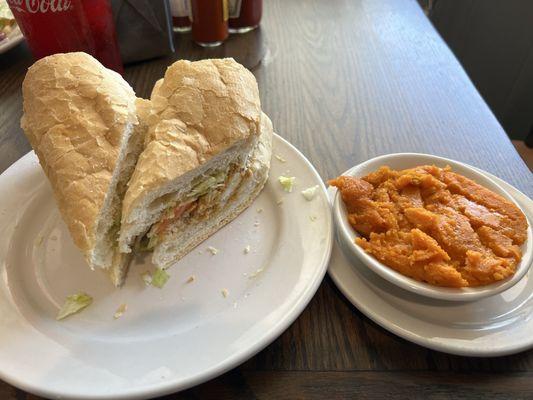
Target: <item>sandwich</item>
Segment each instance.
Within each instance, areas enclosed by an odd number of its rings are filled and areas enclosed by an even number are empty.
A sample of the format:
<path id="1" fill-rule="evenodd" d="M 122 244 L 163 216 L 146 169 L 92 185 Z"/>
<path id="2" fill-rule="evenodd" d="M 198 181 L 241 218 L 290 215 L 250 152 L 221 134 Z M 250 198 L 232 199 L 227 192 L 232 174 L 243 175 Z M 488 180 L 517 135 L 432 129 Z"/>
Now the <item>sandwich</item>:
<path id="1" fill-rule="evenodd" d="M 260 192 L 268 178 L 273 134 L 271 120 L 261 111 L 257 82 L 251 73 L 232 59 L 206 60 L 196 62 L 178 61 L 168 68 L 164 77 L 156 83 L 149 100 L 139 99 L 119 74 L 104 67 L 92 57 L 84 53 L 69 53 L 49 56 L 38 61 L 29 69 L 23 84 L 24 113 L 21 124 L 49 180 L 61 214 L 77 247 L 81 250 L 91 268 L 105 270 L 117 288 L 123 284 L 130 261 L 136 252 L 152 251 L 152 261 L 158 268 L 167 268 L 246 209 Z"/>
<path id="2" fill-rule="evenodd" d="M 148 130 L 145 141 L 145 148 L 139 158 L 124 198 L 119 243 L 120 251 L 127 253 L 138 251 L 151 251 L 153 264 L 161 268 L 167 268 L 246 209 L 260 192 L 267 180 L 271 155 L 272 125 L 269 119 L 261 110 L 257 84 L 254 75 L 232 59 L 194 61 L 178 61 L 168 68 L 163 79 L 156 83 L 150 98 L 151 107 L 144 110 L 143 118 Z"/>
<path id="3" fill-rule="evenodd" d="M 138 118 L 138 101 L 133 90 L 119 74 L 104 67 L 92 57 L 84 53 L 69 53 L 49 56 L 38 61 L 30 67 L 22 85 L 23 97 L 23 114 L 21 125 L 49 180 L 62 217 L 67 226 L 75 244 L 82 252 L 91 269 L 102 269 L 109 273 L 112 283 L 118 286 L 122 283 L 132 254 L 119 252 L 118 244 L 123 198 L 129 181 L 143 147 L 143 127 Z"/>

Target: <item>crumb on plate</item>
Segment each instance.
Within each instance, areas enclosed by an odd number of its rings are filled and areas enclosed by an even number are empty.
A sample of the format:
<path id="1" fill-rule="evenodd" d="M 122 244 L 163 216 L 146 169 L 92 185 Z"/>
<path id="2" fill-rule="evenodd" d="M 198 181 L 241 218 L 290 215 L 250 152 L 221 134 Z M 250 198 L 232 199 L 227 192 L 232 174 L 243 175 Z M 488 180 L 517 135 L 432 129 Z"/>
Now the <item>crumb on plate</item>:
<path id="1" fill-rule="evenodd" d="M 35 242 L 36 247 L 37 246 L 40 246 L 43 242 L 44 238 L 43 234 L 39 234 Z"/>
<path id="2" fill-rule="evenodd" d="M 147 286 L 151 285 L 152 281 L 152 276 L 150 272 L 148 271 L 146 271 L 140 274 L 140 275 L 146 286 L 147 284 Z"/>
<path id="3" fill-rule="evenodd" d="M 113 316 L 114 319 L 118 319 L 119 318 L 126 312 L 127 308 L 127 304 L 123 303 L 117 309 Z"/>
<path id="4" fill-rule="evenodd" d="M 250 274 L 248 278 L 251 279 L 255 278 L 256 277 L 265 269 L 263 267 L 258 269 L 257 270 Z"/>
<path id="5" fill-rule="evenodd" d="M 207 249 L 212 255 L 216 255 L 219 251 L 218 249 L 212 246 L 208 246 Z"/>
<path id="6" fill-rule="evenodd" d="M 308 201 L 312 201 L 316 196 L 318 192 L 319 186 L 320 185 L 316 185 L 314 186 L 313 186 L 301 191 L 301 193 L 306 200 Z"/>

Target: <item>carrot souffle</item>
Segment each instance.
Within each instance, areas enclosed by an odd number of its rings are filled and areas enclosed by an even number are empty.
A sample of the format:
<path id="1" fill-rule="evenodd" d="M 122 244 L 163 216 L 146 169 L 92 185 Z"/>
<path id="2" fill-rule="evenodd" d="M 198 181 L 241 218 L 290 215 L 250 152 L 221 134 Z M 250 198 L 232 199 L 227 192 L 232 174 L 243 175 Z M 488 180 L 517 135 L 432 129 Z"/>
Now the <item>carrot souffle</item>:
<path id="1" fill-rule="evenodd" d="M 362 178 L 342 176 L 327 182 L 339 189 L 348 212 L 348 222 L 361 236 L 356 243 L 381 262 L 404 275 L 433 285 L 449 287 L 470 287 L 490 284 L 507 278 L 514 274 L 522 255 L 520 247 L 527 239 L 527 222 L 525 216 L 516 205 L 473 181 L 446 168 L 426 165 L 398 171 L 385 166 Z"/>

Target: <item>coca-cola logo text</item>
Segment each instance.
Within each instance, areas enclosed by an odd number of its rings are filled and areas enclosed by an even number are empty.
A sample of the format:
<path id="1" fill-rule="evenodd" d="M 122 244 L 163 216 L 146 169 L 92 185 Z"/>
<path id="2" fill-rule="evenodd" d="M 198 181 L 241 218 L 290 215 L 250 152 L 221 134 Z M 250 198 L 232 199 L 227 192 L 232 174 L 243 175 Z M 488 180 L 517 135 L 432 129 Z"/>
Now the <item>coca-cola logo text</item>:
<path id="1" fill-rule="evenodd" d="M 73 6 L 71 0 L 7 0 L 7 1 L 11 8 L 19 12 L 39 13 L 56 12 L 60 12 L 70 10 Z"/>

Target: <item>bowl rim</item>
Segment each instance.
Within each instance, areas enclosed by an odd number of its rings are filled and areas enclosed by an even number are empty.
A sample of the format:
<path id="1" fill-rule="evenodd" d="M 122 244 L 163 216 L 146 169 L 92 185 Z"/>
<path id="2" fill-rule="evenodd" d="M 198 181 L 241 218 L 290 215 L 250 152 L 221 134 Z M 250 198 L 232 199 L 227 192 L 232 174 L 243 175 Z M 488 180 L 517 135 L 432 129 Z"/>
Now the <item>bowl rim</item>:
<path id="1" fill-rule="evenodd" d="M 430 163 L 439 166 L 450 165 L 453 170 L 464 169 L 471 175 L 470 179 L 505 198 L 517 206 L 526 217 L 528 224 L 526 241 L 521 247 L 523 254 L 520 262 L 514 275 L 504 280 L 488 285 L 476 287 L 458 288 L 441 287 L 418 281 L 403 275 L 382 263 L 366 252 L 359 246 L 354 243 L 354 238 L 360 236 L 347 222 L 345 206 L 340 197 L 340 192 L 336 187 L 333 203 L 333 215 L 337 228 L 337 236 L 347 250 L 354 255 L 374 272 L 386 280 L 406 290 L 419 295 L 435 299 L 453 301 L 471 301 L 495 295 L 504 291 L 518 283 L 528 271 L 533 261 L 533 236 L 531 224 L 526 214 L 522 208 L 509 193 L 487 175 L 484 171 L 472 166 L 455 160 L 423 153 L 393 153 L 372 158 L 345 171 L 342 175 L 353 176 L 360 176 L 369 172 L 360 172 L 375 164 L 386 165 L 386 161 L 413 158 L 412 166 L 421 165 Z M 421 162 L 416 159 L 428 159 Z M 463 174 L 460 170 L 456 172 Z M 371 170 L 376 170 L 378 166 Z"/>

